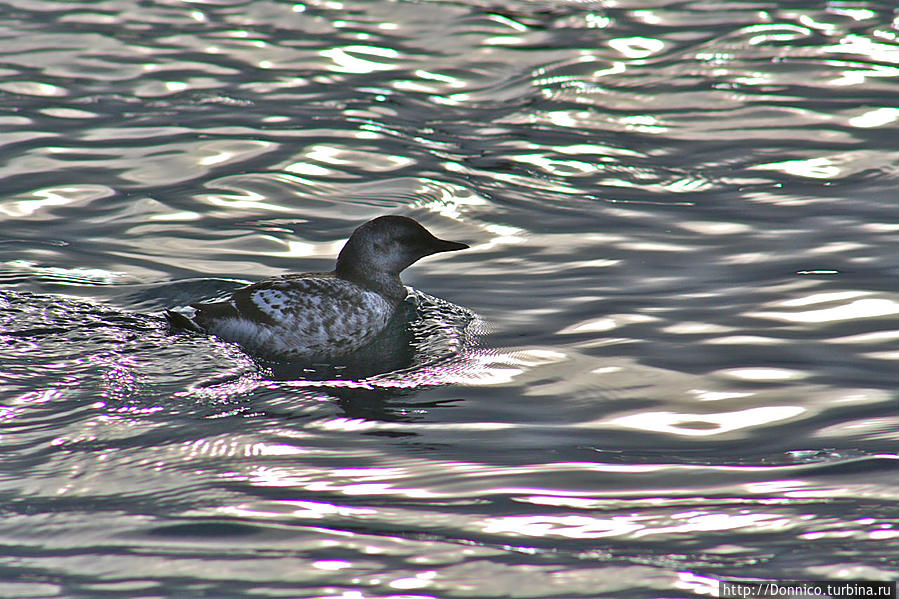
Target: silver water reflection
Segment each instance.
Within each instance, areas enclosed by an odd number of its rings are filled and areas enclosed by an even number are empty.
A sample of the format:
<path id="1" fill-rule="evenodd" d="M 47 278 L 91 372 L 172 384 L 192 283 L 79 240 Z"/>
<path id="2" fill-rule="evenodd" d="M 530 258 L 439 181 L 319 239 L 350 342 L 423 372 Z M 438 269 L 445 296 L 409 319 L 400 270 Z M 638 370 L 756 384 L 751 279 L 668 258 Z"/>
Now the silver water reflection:
<path id="1" fill-rule="evenodd" d="M 598 3 L 216 2 L 65 2 L 18 0 L 0 13 L 0 300 L 2 491 L 0 594 L 7 596 L 213 596 L 418 597 L 710 596 L 721 578 L 804 579 L 896 579 L 896 409 L 897 275 L 896 140 L 899 57 L 894 6 L 884 3 Z M 156 313 L 246 281 L 289 271 L 328 270 L 347 234 L 362 221 L 387 212 L 410 214 L 450 238 L 471 240 L 472 249 L 446 263 L 438 257 L 408 273 L 414 287 L 481 316 L 489 335 L 418 338 L 439 360 L 363 378 L 286 376 L 213 339 L 168 334 Z"/>

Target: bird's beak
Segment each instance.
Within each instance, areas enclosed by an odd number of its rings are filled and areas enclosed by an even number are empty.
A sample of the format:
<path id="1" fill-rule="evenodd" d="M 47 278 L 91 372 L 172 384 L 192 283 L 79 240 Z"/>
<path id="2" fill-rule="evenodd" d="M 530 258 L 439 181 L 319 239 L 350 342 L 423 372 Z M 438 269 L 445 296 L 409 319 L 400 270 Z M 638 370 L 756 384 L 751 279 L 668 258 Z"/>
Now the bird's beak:
<path id="1" fill-rule="evenodd" d="M 460 250 L 470 248 L 467 244 L 451 241 L 439 239 L 435 237 L 430 244 L 431 253 L 436 253 Z"/>

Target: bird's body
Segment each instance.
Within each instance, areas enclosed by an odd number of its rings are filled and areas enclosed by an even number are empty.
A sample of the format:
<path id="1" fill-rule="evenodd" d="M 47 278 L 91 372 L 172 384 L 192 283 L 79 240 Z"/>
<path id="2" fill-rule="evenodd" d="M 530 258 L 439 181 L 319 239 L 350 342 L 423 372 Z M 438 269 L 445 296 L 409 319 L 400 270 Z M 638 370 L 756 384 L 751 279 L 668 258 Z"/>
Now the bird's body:
<path id="1" fill-rule="evenodd" d="M 329 359 L 350 353 L 357 347 L 368 343 L 388 322 L 398 303 L 390 301 L 378 293 L 337 277 L 330 273 L 306 273 L 265 280 L 237 290 L 228 301 L 193 305 L 197 312 L 193 321 L 203 329 L 229 341 L 235 341 L 255 353 L 284 357 Z"/>
<path id="2" fill-rule="evenodd" d="M 371 341 L 383 330 L 408 292 L 398 274 L 420 258 L 434 253 L 467 248 L 465 244 L 437 239 L 413 219 L 400 216 L 385 216 L 372 220 L 356 229 L 340 253 L 335 270 L 327 273 L 290 274 L 261 281 L 236 290 L 226 301 L 191 304 L 196 313 L 191 317 L 172 311 L 166 313 L 173 325 L 213 334 L 224 340 L 238 343 L 253 353 L 268 357 L 327 361 L 351 354 Z"/>

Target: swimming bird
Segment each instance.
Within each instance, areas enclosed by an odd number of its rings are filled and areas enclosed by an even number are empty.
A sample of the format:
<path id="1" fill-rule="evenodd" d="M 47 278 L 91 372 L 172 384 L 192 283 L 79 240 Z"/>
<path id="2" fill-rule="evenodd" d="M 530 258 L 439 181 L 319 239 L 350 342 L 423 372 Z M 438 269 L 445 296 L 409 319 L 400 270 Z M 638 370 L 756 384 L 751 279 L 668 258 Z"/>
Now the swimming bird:
<path id="1" fill-rule="evenodd" d="M 407 290 L 399 275 L 404 269 L 427 255 L 469 248 L 466 244 L 437 238 L 414 219 L 397 215 L 387 215 L 370 220 L 355 229 L 339 253 L 334 271 L 323 273 L 287 274 L 263 280 L 235 290 L 229 299 L 222 301 L 193 303 L 193 316 L 170 310 L 165 315 L 173 326 L 214 335 L 226 341 L 235 342 L 254 353 L 267 358 L 328 361 L 348 355 L 372 341 L 387 324 L 407 295 Z"/>

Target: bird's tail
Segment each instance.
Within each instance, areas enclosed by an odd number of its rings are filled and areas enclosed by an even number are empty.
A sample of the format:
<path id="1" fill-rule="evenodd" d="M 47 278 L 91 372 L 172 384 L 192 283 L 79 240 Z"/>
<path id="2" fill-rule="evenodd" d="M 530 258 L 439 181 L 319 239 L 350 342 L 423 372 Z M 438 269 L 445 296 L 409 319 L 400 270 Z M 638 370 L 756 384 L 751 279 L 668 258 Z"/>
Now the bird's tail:
<path id="1" fill-rule="evenodd" d="M 180 312 L 173 310 L 166 310 L 164 314 L 171 328 L 175 330 L 187 330 L 197 332 L 203 332 L 203 329 L 192 319 L 188 316 Z"/>

